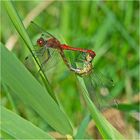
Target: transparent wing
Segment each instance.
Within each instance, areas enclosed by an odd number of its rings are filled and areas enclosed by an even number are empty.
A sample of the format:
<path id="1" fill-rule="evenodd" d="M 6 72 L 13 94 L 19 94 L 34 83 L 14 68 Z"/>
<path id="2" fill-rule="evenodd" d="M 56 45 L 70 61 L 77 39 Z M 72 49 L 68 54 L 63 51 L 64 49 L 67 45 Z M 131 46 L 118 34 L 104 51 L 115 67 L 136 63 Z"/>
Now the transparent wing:
<path id="1" fill-rule="evenodd" d="M 48 49 L 48 53 L 44 55 L 47 55 L 43 57 L 45 58 L 41 58 L 40 60 L 42 69 L 47 73 L 48 72 L 54 71 L 52 69 L 54 68 L 55 70 L 56 66 L 61 62 L 59 61 L 63 61 L 59 59 L 61 59 L 59 54 L 57 50 L 53 49 L 49 48 L 51 49 Z"/>
<path id="2" fill-rule="evenodd" d="M 113 89 L 114 83 L 112 79 L 107 77 L 100 72 L 95 68 L 93 66 L 92 71 L 89 75 L 88 75 L 84 77 L 83 76 L 85 83 L 85 84 L 90 96 L 94 103 L 98 108 L 102 110 L 103 109 L 110 107 L 111 107 L 112 104 L 115 104 L 113 100 L 113 103 L 112 101 L 108 101 L 106 98 L 110 93 L 111 95 L 111 90 Z M 87 54 L 85 53 L 83 53 L 79 52 L 78 55 L 77 54 L 75 58 L 76 66 L 79 66 L 77 67 L 81 66 L 82 67 L 86 58 Z"/>
<path id="3" fill-rule="evenodd" d="M 78 52 L 75 57 L 75 62 L 83 63 L 83 62 L 85 59 L 87 55 L 85 52 Z"/>
<path id="4" fill-rule="evenodd" d="M 84 65 L 85 57 L 86 59 L 87 54 L 82 52 L 76 51 L 64 51 L 64 52 L 69 62 L 74 69 L 79 68 L 81 68 L 82 69 Z M 68 52 L 68 55 L 65 53 L 66 52 Z"/>
<path id="5" fill-rule="evenodd" d="M 31 28 L 40 34 L 46 37 L 47 38 L 56 38 L 54 36 L 41 27 L 34 22 L 32 21 L 30 25 Z"/>
<path id="6" fill-rule="evenodd" d="M 98 72 L 96 68 L 94 68 L 93 67 L 92 72 L 90 75 L 91 78 L 93 83 L 95 84 L 93 84 L 95 88 L 96 87 L 98 86 L 99 87 L 109 88 L 108 89 L 114 86 L 114 83 L 112 79 L 104 75 L 99 71 Z"/>
<path id="7" fill-rule="evenodd" d="M 33 72 L 34 71 L 35 73 L 36 69 L 35 62 L 31 53 L 30 55 L 26 56 L 24 62 L 25 66 L 29 69 L 28 70 Z M 45 50 L 44 49 L 46 48 L 39 48 L 39 47 L 35 45 L 34 47 L 34 51 L 33 49 L 32 52 L 36 58 L 37 58 L 41 57 L 43 53 Z"/>
<path id="8" fill-rule="evenodd" d="M 45 72 L 49 71 L 51 68 L 55 67 L 56 64 L 57 66 L 59 59 L 60 59 L 58 55 L 59 55 L 57 51 L 53 49 L 49 48 L 45 49 L 47 48 L 43 47 L 37 50 L 33 50 L 33 52 L 35 56 L 39 61 L 41 68 Z M 30 55 L 26 57 L 24 63 L 25 65 L 28 69 L 30 71 L 33 73 L 37 73 L 36 74 L 41 70 L 38 69 L 37 71 L 36 68 L 35 63 L 32 55 Z"/>
<path id="9" fill-rule="evenodd" d="M 96 86 L 101 87 L 112 87 L 114 84 L 113 80 L 109 78 L 108 78 L 95 68 L 93 66 L 92 70 L 92 74 L 91 72 L 90 76 L 92 80 L 92 84 L 93 82 L 94 87 L 98 87 Z M 81 65 L 83 65 L 87 55 L 87 53 L 79 52 L 78 53 L 75 58 L 75 60 L 76 64 Z"/>
<path id="10" fill-rule="evenodd" d="M 112 105 L 116 105 L 116 102 L 115 104 L 114 99 L 113 101 L 109 101 L 106 97 L 110 94 L 111 94 L 112 88 L 113 90 L 114 82 L 109 78 L 108 78 L 100 72 L 95 69 L 93 69 L 92 73 L 89 75 L 85 77 L 84 78 L 85 83 L 91 99 L 92 99 L 96 106 L 101 110 L 111 107 Z"/>

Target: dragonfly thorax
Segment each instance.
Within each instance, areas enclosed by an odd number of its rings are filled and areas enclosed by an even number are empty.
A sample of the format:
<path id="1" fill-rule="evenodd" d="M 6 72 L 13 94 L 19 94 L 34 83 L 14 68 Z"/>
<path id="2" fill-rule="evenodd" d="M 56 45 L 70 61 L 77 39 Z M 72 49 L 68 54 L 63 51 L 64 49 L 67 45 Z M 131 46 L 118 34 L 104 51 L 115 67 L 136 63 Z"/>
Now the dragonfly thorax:
<path id="1" fill-rule="evenodd" d="M 47 47 L 59 49 L 62 49 L 60 48 L 61 46 L 60 42 L 56 39 L 55 38 L 51 38 L 47 40 Z"/>

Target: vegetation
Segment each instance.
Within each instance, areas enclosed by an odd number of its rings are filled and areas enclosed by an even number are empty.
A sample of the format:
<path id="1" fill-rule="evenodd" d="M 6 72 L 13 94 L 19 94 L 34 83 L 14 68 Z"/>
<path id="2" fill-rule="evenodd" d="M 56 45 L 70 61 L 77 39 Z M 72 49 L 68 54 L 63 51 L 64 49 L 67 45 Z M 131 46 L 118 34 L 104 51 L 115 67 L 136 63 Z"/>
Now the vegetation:
<path id="1" fill-rule="evenodd" d="M 138 47 L 139 45 L 139 30 L 137 30 L 139 25 L 139 1 L 84 1 L 46 1 L 42 2 L 36 1 L 16 1 L 12 2 L 3 0 L 2 4 L 1 23 L 2 21 L 1 36 L 1 97 L 1 138 L 14 138 L 18 139 L 22 138 L 29 139 L 55 139 L 59 138 L 76 139 L 92 138 L 96 139 L 100 138 L 107 139 L 123 139 L 129 138 L 134 139 L 138 138 L 139 126 L 139 121 L 138 117 L 139 107 L 139 61 Z M 33 21 L 57 37 L 63 43 L 71 45 L 69 46 L 91 49 L 96 52 L 96 56 L 92 63 L 95 71 L 103 73 L 99 76 L 95 74 L 92 80 L 88 77 L 80 77 L 69 71 L 61 59 L 57 61 L 57 55 L 50 62 L 54 67 L 47 72 L 41 71 L 40 75 L 36 72 L 40 64 L 32 52 L 37 37 L 37 31 L 32 28 L 30 22 Z M 36 66 L 28 70 L 25 64 L 25 59 L 30 53 L 35 59 Z M 110 76 L 114 82 L 114 86 L 108 87 L 109 91 L 105 93 L 99 83 L 104 79 L 105 82 L 110 81 Z M 76 66 L 74 56 L 76 55 L 68 51 L 67 56 L 72 64 Z M 100 80 L 91 81 L 98 76 Z M 61 62 L 57 65 L 53 65 L 59 62 Z M 103 78 L 105 74 L 107 78 Z M 45 66 L 50 67 L 49 64 Z M 99 103 L 100 108 L 97 107 Z"/>

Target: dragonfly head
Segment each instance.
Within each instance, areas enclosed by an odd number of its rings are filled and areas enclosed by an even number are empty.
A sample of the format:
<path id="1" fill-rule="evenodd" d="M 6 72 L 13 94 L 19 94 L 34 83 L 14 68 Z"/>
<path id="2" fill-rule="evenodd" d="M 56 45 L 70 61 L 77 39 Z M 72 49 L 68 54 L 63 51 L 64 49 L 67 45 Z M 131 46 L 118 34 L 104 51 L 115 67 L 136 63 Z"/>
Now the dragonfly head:
<path id="1" fill-rule="evenodd" d="M 93 58 L 97 55 L 96 54 L 94 51 L 90 50 L 88 50 L 89 55 Z"/>
<path id="2" fill-rule="evenodd" d="M 37 40 L 37 44 L 39 47 L 43 47 L 45 43 L 45 41 L 42 37 Z"/>

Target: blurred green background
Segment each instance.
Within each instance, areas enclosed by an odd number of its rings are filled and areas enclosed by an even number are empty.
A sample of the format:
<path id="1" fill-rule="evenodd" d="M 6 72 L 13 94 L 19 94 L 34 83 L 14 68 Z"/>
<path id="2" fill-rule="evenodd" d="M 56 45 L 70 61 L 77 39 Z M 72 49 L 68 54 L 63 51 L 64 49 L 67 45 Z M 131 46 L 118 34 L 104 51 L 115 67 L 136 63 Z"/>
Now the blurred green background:
<path id="1" fill-rule="evenodd" d="M 138 54 L 139 48 L 139 1 L 41 1 L 43 2 L 35 1 L 14 1 L 13 3 L 25 25 L 28 27 L 31 20 L 35 21 L 37 24 L 59 38 L 62 42 L 74 47 L 78 47 L 95 50 L 96 56 L 93 62 L 94 67 L 108 77 L 111 77 L 114 81 L 115 85 L 111 91 L 111 94 L 106 97 L 111 100 L 117 99 L 119 103 L 131 103 L 132 105 L 139 101 L 139 52 Z M 74 124 L 77 127 L 84 117 L 87 111 L 83 106 L 84 102 L 80 93 L 80 92 L 75 74 L 71 73 L 62 63 L 60 71 L 58 67 L 53 74 L 49 79 L 55 93 L 57 93 L 61 103 Z M 2 9 L 1 19 L 2 23 L 1 28 L 1 39 L 2 43 L 6 45 L 10 50 L 12 50 L 23 63 L 25 58 L 29 53 L 25 45 L 22 40 L 18 35 L 15 30 L 12 24 L 3 7 L 1 7 Z M 25 107 L 19 100 L 14 97 L 18 109 L 22 116 L 30 120 L 37 125 L 42 128 L 46 128 L 46 125 L 42 121 L 37 114 L 36 114 L 31 110 Z M 128 117 L 129 111 L 128 111 L 123 114 L 124 119 L 123 123 L 134 126 L 128 123 L 131 117 Z M 8 100 L 4 93 L 2 96 L 2 103 L 6 106 L 10 106 Z M 30 37 L 34 38 L 36 32 L 29 30 Z M 132 120 L 138 121 L 136 116 Z"/>

